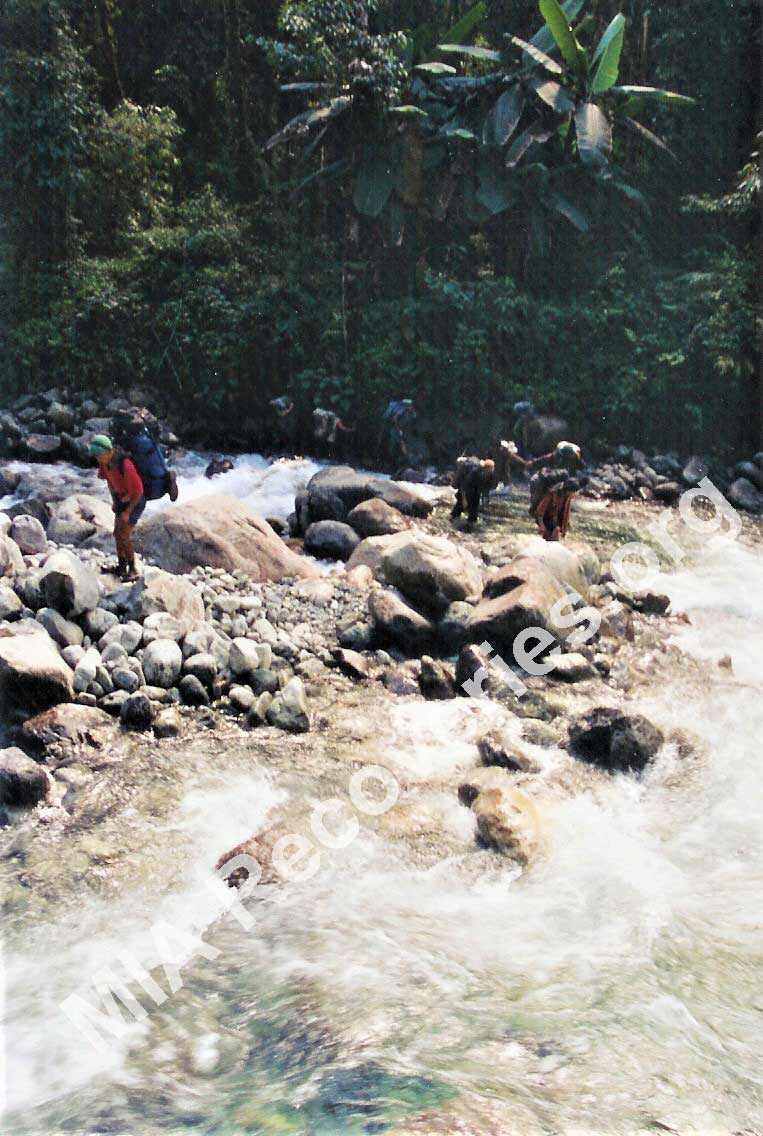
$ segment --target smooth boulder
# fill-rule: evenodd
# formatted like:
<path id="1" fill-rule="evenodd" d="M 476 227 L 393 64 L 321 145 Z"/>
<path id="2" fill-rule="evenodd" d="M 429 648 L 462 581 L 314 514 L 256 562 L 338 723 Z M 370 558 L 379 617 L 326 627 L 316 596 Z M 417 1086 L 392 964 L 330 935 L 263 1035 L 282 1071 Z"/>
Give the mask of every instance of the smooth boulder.
<path id="1" fill-rule="evenodd" d="M 569 742 L 571 751 L 577 756 L 610 772 L 642 771 L 656 756 L 664 741 L 663 732 L 642 716 L 637 714 L 625 714 L 615 708 L 599 707 L 589 712 L 578 722 L 569 726 Z"/>
<path id="2" fill-rule="evenodd" d="M 112 510 L 106 500 L 87 494 L 75 494 L 67 498 L 55 507 L 48 526 L 47 537 L 59 544 L 79 545 L 99 533 L 107 534 L 113 528 L 114 518 Z"/>
<path id="3" fill-rule="evenodd" d="M 422 610 L 441 616 L 454 601 L 476 601 L 482 590 L 482 577 L 478 563 L 470 552 L 447 538 L 417 532 L 406 535 L 383 552 L 381 566 L 385 579 Z"/>
<path id="4" fill-rule="evenodd" d="M 263 519 L 250 511 L 238 498 L 222 495 L 212 495 L 152 516 L 136 529 L 136 545 L 142 554 L 149 556 L 169 572 L 185 573 L 200 565 L 218 567 L 231 571 L 241 569 L 255 582 L 278 581 L 286 577 L 317 577 L 318 569 L 308 561 L 288 548 Z"/>
<path id="5" fill-rule="evenodd" d="M 44 768 L 18 748 L 12 747 L 0 750 L 0 805 L 7 805 L 15 807 L 28 807 L 36 805 L 47 796 L 51 783 L 50 776 Z"/>
<path id="6" fill-rule="evenodd" d="M 763 513 L 763 495 L 749 479 L 742 477 L 735 480 L 729 488 L 726 495 L 731 504 L 746 511 L 756 514 Z"/>
<path id="7" fill-rule="evenodd" d="M 406 531 L 410 526 L 410 521 L 397 509 L 381 498 L 373 498 L 363 502 L 350 511 L 347 517 L 347 522 L 361 538 L 389 535 Z"/>
<path id="8" fill-rule="evenodd" d="M 408 655 L 419 656 L 432 649 L 436 636 L 435 626 L 420 613 L 411 607 L 399 593 L 391 589 L 377 589 L 369 596 L 369 611 L 374 625 L 376 638 L 380 644 L 398 647 Z"/>
<path id="9" fill-rule="evenodd" d="M 157 639 L 150 643 L 143 652 L 142 667 L 147 685 L 165 689 L 169 689 L 176 685 L 181 673 L 183 665 L 183 657 L 181 649 L 176 641 L 168 639 Z"/>
<path id="10" fill-rule="evenodd" d="M 71 620 L 99 606 L 100 590 L 97 576 L 88 568 L 69 550 L 60 550 L 48 557 L 40 573 L 40 586 L 47 606 L 52 607 Z"/>
<path id="11" fill-rule="evenodd" d="M 306 696 L 302 681 L 298 678 L 292 678 L 273 700 L 266 714 L 268 724 L 291 733 L 304 733 L 310 730 L 310 720 Z"/>
<path id="12" fill-rule="evenodd" d="M 48 540 L 44 527 L 36 517 L 23 514 L 13 518 L 10 531 L 10 536 L 24 554 L 32 555 L 45 552 L 48 546 Z"/>
<path id="13" fill-rule="evenodd" d="M 56 645 L 44 629 L 38 626 L 38 633 L 13 635 L 0 638 L 0 704 L 7 715 L 26 718 L 60 703 L 72 701 L 73 695 L 73 672 L 63 660 Z"/>
<path id="14" fill-rule="evenodd" d="M 151 618 L 165 615 L 173 617 L 185 633 L 205 619 L 205 607 L 201 591 L 188 579 L 160 569 L 148 568 L 141 579 L 128 588 L 120 589 L 110 597 L 110 604 L 126 618 L 142 623 Z"/>
<path id="15" fill-rule="evenodd" d="M 528 865 L 537 854 L 540 837 L 540 820 L 535 804 L 529 796 L 509 783 L 507 774 L 505 784 L 498 783 L 482 790 L 472 804 L 472 809 L 476 816 L 478 832 L 485 844 L 523 866 Z"/>
<path id="16" fill-rule="evenodd" d="M 358 534 L 347 524 L 337 521 L 325 520 L 310 524 L 305 534 L 304 541 L 305 551 L 318 558 L 345 561 L 349 559 L 360 541 Z"/>

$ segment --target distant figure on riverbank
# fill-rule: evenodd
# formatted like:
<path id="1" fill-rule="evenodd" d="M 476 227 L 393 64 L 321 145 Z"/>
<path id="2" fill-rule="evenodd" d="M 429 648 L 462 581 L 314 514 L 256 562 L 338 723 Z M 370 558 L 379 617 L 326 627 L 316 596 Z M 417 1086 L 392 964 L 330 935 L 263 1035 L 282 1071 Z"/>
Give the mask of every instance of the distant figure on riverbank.
<path id="1" fill-rule="evenodd" d="M 294 450 L 294 438 L 296 423 L 295 409 L 293 400 L 286 394 L 270 400 L 269 405 L 273 412 L 274 438 L 274 450 L 292 454 Z"/>
<path id="2" fill-rule="evenodd" d="M 495 490 L 499 484 L 509 485 L 513 471 L 520 469 L 524 470 L 527 464 L 518 454 L 516 445 L 512 442 L 501 440 L 495 458 L 483 459 L 476 457 L 462 457 L 458 459 L 456 472 L 453 484 L 457 495 L 451 518 L 456 520 L 466 509 L 469 526 L 473 526 L 479 518 L 480 507 L 489 505 L 491 491 Z"/>
<path id="3" fill-rule="evenodd" d="M 233 461 L 218 456 L 210 461 L 205 471 L 205 477 L 211 479 L 215 477 L 232 471 L 236 468 Z"/>
<path id="4" fill-rule="evenodd" d="M 518 446 L 521 456 L 528 459 L 534 458 L 551 450 L 570 433 L 569 424 L 564 420 L 555 416 L 538 414 L 532 401 L 517 402 L 513 408 L 516 419 L 512 435 Z"/>
<path id="5" fill-rule="evenodd" d="M 581 487 L 579 481 L 569 475 L 569 471 L 545 469 L 534 477 L 531 487 L 531 499 L 530 514 L 536 522 L 540 534 L 546 541 L 560 541 L 566 538 L 569 528 L 572 499 Z"/>
<path id="6" fill-rule="evenodd" d="M 114 570 L 123 581 L 133 581 L 138 579 L 132 533 L 146 506 L 146 497 L 142 480 L 134 463 L 123 449 L 116 449 L 111 439 L 105 435 L 95 435 L 89 446 L 89 452 L 97 461 L 99 479 L 106 481 L 110 491 L 115 518 L 114 533 L 118 562 Z"/>
<path id="7" fill-rule="evenodd" d="M 426 465 L 428 458 L 427 446 L 418 435 L 418 416 L 413 400 L 406 398 L 396 398 L 389 403 L 382 416 L 382 428 L 379 444 L 379 458 L 388 461 L 391 469 L 395 470 L 407 467 L 416 469 Z"/>
<path id="8" fill-rule="evenodd" d="M 321 456 L 335 457 L 341 434 L 354 433 L 354 427 L 346 427 L 337 413 L 321 408 L 316 408 L 313 412 L 313 432 L 316 448 L 316 453 Z"/>
<path id="9" fill-rule="evenodd" d="M 553 469 L 563 469 L 574 472 L 583 469 L 583 461 L 581 449 L 577 444 L 562 440 L 549 452 L 529 460 L 525 463 L 528 470 L 538 469 L 547 466 Z"/>

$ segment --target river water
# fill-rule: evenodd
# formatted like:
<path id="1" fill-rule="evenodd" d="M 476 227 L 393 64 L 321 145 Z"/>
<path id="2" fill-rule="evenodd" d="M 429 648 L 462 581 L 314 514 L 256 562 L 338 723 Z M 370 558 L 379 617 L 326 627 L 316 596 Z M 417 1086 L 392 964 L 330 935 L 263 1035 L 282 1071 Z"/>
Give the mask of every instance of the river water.
<path id="1" fill-rule="evenodd" d="M 555 803 L 546 855 L 524 874 L 488 854 L 469 852 L 470 814 L 450 795 L 431 794 L 457 850 L 426 864 L 361 822 L 358 838 L 309 880 L 248 907 L 251 926 L 224 915 L 203 932 L 217 957 L 195 956 L 182 970 L 183 986 L 119 1039 L 95 1049 L 71 1024 L 60 1003 L 125 950 L 151 966 L 156 945 L 148 929 L 159 920 L 175 928 L 204 928 L 219 908 L 208 886 L 209 869 L 221 853 L 259 829 L 269 808 L 298 794 L 316 800 L 342 789 L 336 771 L 288 778 L 233 762 L 224 779 L 210 759 L 166 823 L 128 810 L 113 821 L 114 831 L 138 840 L 128 880 L 118 894 L 63 896 L 55 915 L 21 912 L 5 923 L 8 1076 L 6 1129 L 12 1133 L 95 1132 L 350 1136 L 388 1132 L 501 1134 L 677 1132 L 702 1136 L 758 1130 L 763 1116 L 763 906 L 763 793 L 759 750 L 763 727 L 763 603 L 761 550 L 741 542 L 716 545 L 663 583 L 692 621 L 679 635 L 683 650 L 712 661 L 730 654 L 734 670 L 709 667 L 704 683 L 677 678 L 675 688 L 648 691 L 655 721 L 688 727 L 706 741 L 706 754 L 684 764 L 668 750 L 642 780 L 614 777 L 602 790 Z M 391 702 L 378 728 L 378 761 L 409 772 L 405 793 L 475 761 L 477 730 L 502 711 L 488 702 L 409 705 Z M 285 514 L 306 468 L 276 470 L 267 500 L 257 458 L 218 487 L 256 501 L 261 512 Z M 205 490 L 196 468 L 187 470 L 186 491 Z M 408 1129 L 406 1123 L 424 1114 L 429 1125 Z"/>

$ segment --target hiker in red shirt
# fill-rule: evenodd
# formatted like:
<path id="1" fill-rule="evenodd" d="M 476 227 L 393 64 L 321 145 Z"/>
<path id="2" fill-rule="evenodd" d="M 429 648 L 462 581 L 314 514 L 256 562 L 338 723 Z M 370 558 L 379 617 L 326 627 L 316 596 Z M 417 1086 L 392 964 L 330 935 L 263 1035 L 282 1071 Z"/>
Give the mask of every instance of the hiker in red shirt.
<path id="1" fill-rule="evenodd" d="M 133 581 L 139 578 L 136 568 L 132 532 L 146 506 L 143 483 L 132 460 L 121 451 L 116 450 L 110 438 L 105 435 L 96 435 L 90 443 L 89 452 L 98 462 L 98 477 L 108 483 L 115 515 L 114 534 L 118 559 L 117 573 L 123 581 Z"/>

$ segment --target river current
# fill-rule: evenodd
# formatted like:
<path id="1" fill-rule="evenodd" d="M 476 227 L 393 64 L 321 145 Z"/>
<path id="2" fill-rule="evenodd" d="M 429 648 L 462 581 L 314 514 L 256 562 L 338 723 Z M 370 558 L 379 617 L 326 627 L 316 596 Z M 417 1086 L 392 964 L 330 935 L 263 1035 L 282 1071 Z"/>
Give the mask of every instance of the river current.
<path id="1" fill-rule="evenodd" d="M 255 904 L 245 927 L 230 915 L 218 918 L 203 932 L 216 957 L 195 956 L 182 971 L 183 986 L 129 1029 L 124 1036 L 96 1050 L 71 1024 L 60 1003 L 124 950 L 151 965 L 151 927 L 159 920 L 178 929 L 204 928 L 217 909 L 207 876 L 218 855 L 261 827 L 269 808 L 297 792 L 316 801 L 325 795 L 321 777 L 307 771 L 301 782 L 234 767 L 222 778 L 211 760 L 167 823 L 128 810 L 114 823 L 141 836 L 127 885 L 115 896 L 67 896 L 54 916 L 30 909 L 5 921 L 7 1132 L 17 1134 L 65 1132 L 243 1134 L 270 1136 L 360 1136 L 367 1133 L 572 1134 L 670 1131 L 701 1136 L 755 1131 L 763 1118 L 763 782 L 760 753 L 763 724 L 763 555 L 759 547 L 729 540 L 709 547 L 661 584 L 690 619 L 678 638 L 684 651 L 710 661 L 704 683 L 683 680 L 648 693 L 655 720 L 687 726 L 707 744 L 701 759 L 685 765 L 667 751 L 641 780 L 615 776 L 604 790 L 556 802 L 546 856 L 524 874 L 492 856 L 454 854 L 425 865 L 365 827 L 341 856 L 328 857 L 315 878 Z M 407 770 L 414 785 L 441 770 L 473 765 L 477 730 L 500 710 L 491 703 L 397 703 L 390 699 L 388 720 L 379 726 L 379 761 Z M 185 498 L 213 491 L 233 492 L 267 515 L 285 516 L 315 466 L 307 462 L 272 466 L 253 456 L 210 487 L 200 459 L 188 459 L 181 485 Z M 451 796 L 436 802 L 442 824 L 456 837 L 470 832 L 469 814 Z M 732 670 L 713 665 L 731 655 Z M 422 1115 L 430 1126 L 405 1126 Z"/>

